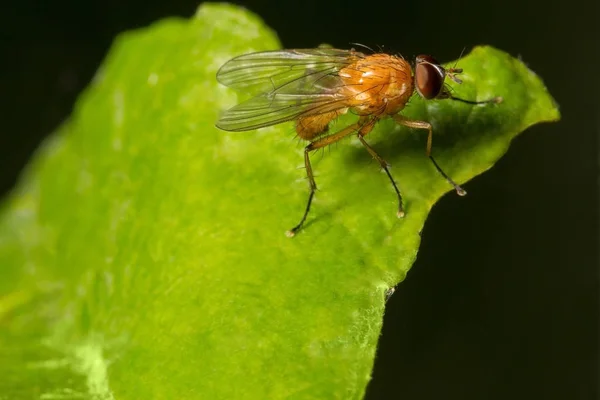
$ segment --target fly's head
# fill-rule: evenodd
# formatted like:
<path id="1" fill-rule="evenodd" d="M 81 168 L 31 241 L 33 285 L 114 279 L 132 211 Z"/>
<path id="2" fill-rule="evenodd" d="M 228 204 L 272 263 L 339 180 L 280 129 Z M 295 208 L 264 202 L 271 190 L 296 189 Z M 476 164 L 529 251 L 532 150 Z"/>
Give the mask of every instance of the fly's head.
<path id="1" fill-rule="evenodd" d="M 420 55 L 416 57 L 414 72 L 414 85 L 419 95 L 423 98 L 428 100 L 433 99 L 443 99 L 451 97 L 448 87 L 445 84 L 445 78 L 448 77 L 458 84 L 463 83 L 456 75 L 462 72 L 462 69 L 456 68 L 445 69 L 436 59 L 428 55 Z"/>

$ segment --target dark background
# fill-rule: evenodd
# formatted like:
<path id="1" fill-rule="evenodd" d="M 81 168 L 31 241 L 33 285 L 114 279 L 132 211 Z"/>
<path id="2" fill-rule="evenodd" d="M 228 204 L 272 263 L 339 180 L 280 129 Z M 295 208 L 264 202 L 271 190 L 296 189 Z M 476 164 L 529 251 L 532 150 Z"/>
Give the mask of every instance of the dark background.
<path id="1" fill-rule="evenodd" d="M 450 193 L 435 207 L 425 227 L 417 263 L 390 300 L 368 399 L 596 399 L 598 395 L 598 221 L 598 192 L 599 70 L 600 9 L 597 0 L 503 1 L 352 1 L 330 0 L 295 2 L 249 0 L 237 2 L 260 14 L 279 34 L 285 47 L 314 47 L 323 42 L 346 48 L 352 41 L 400 52 L 407 57 L 429 52 L 441 60 L 455 59 L 466 45 L 491 44 L 521 58 L 542 77 L 561 107 L 562 122 L 532 127 L 516 140 L 509 151 L 493 169 L 465 185 L 469 193 L 464 199 Z M 6 195 L 39 142 L 67 117 L 79 92 L 86 86 L 105 55 L 115 35 L 170 15 L 191 16 L 198 3 L 194 0 L 88 0 L 13 0 L 0 6 L 0 37 L 2 60 L 0 64 L 0 108 L 2 115 L 0 141 L 0 193 Z"/>

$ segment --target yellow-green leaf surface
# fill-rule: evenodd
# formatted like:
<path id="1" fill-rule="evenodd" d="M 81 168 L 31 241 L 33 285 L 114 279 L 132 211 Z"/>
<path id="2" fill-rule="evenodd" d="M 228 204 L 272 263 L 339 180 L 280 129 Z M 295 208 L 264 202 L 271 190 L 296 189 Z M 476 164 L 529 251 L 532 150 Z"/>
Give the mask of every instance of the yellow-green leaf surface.
<path id="1" fill-rule="evenodd" d="M 386 176 L 353 136 L 313 156 L 319 189 L 306 228 L 291 240 L 284 235 L 301 217 L 308 191 L 302 159 L 303 143 L 296 139 L 291 123 L 244 133 L 226 133 L 213 127 L 220 112 L 244 98 L 215 81 L 216 70 L 233 55 L 280 47 L 275 35 L 254 15 L 229 5 L 204 5 L 191 20 L 168 19 L 141 30 L 120 35 L 92 83 L 79 100 L 71 117 L 39 150 L 14 192 L 5 200 L 0 219 L 0 399 L 361 399 L 369 379 L 384 311 L 384 291 L 402 281 L 416 256 L 421 230 L 431 206 L 451 187 L 439 176 L 425 155 L 426 134 L 384 121 L 366 138 L 387 160 L 405 196 L 407 217 L 396 218 L 396 197 Z M 502 104 L 476 107 L 457 102 L 412 100 L 405 115 L 430 121 L 434 127 L 434 153 L 444 169 L 461 183 L 488 169 L 508 149 L 511 139 L 534 123 L 559 119 L 557 108 L 538 77 L 521 62 L 492 47 L 477 47 L 461 61 L 463 85 L 454 85 L 454 94 L 474 100 L 503 96 Z M 332 126 L 332 131 L 356 119 L 349 113 Z"/>

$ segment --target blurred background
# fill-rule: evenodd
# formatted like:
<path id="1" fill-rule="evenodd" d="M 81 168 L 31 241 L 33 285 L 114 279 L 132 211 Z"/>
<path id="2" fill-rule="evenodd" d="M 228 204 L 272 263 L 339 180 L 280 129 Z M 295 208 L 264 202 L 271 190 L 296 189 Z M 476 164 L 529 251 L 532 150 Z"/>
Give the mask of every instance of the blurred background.
<path id="1" fill-rule="evenodd" d="M 278 33 L 284 47 L 314 47 L 324 42 L 347 49 L 352 41 L 401 53 L 408 59 L 425 52 L 445 61 L 457 58 L 464 47 L 487 43 L 521 57 L 542 78 L 561 107 L 562 119 L 559 123 L 533 126 L 516 139 L 505 157 L 491 170 L 466 185 L 469 195 L 462 199 L 451 192 L 436 205 L 425 226 L 417 263 L 389 301 L 372 381 L 366 399 L 598 399 L 599 316 L 598 135 L 600 130 L 599 71 L 600 4 L 594 0 L 559 0 L 449 1 L 380 0 L 375 2 L 331 0 L 289 1 L 248 0 L 235 2 L 259 14 Z M 119 32 L 144 26 L 167 16 L 191 17 L 199 3 L 195 0 L 150 1 L 146 0 L 9 0 L 0 7 L 1 62 L 0 67 L 1 132 L 0 137 L 0 194 L 7 195 L 36 146 L 70 114 L 74 101 L 91 78 Z"/>

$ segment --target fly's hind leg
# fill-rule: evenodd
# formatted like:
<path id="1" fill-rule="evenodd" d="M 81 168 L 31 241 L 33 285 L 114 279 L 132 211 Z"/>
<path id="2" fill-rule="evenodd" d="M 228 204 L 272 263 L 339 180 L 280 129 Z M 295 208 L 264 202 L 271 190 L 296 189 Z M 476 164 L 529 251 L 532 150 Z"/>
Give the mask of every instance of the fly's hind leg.
<path id="1" fill-rule="evenodd" d="M 294 227 L 285 233 L 289 237 L 293 237 L 301 228 L 305 222 L 309 213 L 314 194 L 317 188 L 310 161 L 309 153 L 313 151 L 338 141 L 344 137 L 360 129 L 363 124 L 361 120 L 360 122 L 351 125 L 333 134 L 316 139 L 304 148 L 304 157 L 306 172 L 310 187 L 310 191 L 305 211 L 299 223 Z"/>
<path id="2" fill-rule="evenodd" d="M 399 124 L 412 128 L 420 129 L 424 129 L 428 130 L 427 145 L 426 150 L 426 154 L 432 162 L 438 172 L 453 186 L 456 191 L 458 195 L 463 196 L 467 194 L 467 192 L 450 178 L 442 169 L 435 160 L 431 154 L 432 150 L 432 127 L 430 123 L 424 121 L 412 120 L 407 119 L 397 114 L 393 116 L 394 120 Z"/>

